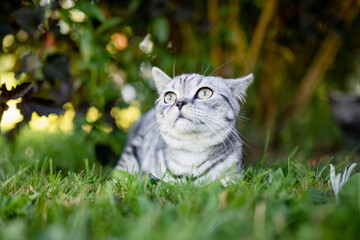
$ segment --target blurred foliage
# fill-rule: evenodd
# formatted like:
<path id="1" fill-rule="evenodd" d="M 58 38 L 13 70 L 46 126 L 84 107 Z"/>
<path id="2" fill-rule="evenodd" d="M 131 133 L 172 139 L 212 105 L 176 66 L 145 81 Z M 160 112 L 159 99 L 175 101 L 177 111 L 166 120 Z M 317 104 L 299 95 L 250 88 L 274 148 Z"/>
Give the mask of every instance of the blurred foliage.
<path id="1" fill-rule="evenodd" d="M 235 77 L 251 72 L 255 72 L 256 80 L 248 94 L 248 99 L 242 114 L 251 119 L 251 123 L 238 123 L 251 148 L 249 159 L 255 159 L 263 154 L 264 145 L 269 146 L 266 150 L 288 150 L 298 145 L 309 153 L 307 157 L 320 158 L 325 152 L 332 153 L 341 150 L 341 135 L 331 117 L 327 101 L 327 91 L 334 89 L 359 94 L 359 46 L 360 34 L 359 1 L 344 1 L 326 0 L 316 1 L 306 0 L 298 2 L 283 0 L 256 1 L 240 0 L 177 1 L 173 0 L 80 1 L 64 0 L 26 0 L 4 2 L 0 11 L 0 36 L 1 42 L 0 67 L 1 77 L 10 72 L 17 78 L 17 84 L 30 81 L 34 87 L 16 104 L 24 118 L 7 135 L 20 147 L 22 140 L 16 139 L 26 124 L 34 117 L 34 111 L 40 116 L 63 112 L 64 103 L 75 111 L 73 132 L 68 136 L 83 136 L 77 140 L 90 139 L 89 148 L 93 147 L 98 158 L 109 152 L 109 157 L 104 157 L 103 162 L 114 162 L 121 151 L 129 125 L 139 114 L 139 110 L 145 111 L 151 108 L 157 96 L 151 81 L 150 69 L 152 65 L 160 67 L 170 75 L 188 72 L 198 72 L 206 75 L 214 74 L 226 77 Z M 24 140 L 28 132 L 24 130 Z"/>

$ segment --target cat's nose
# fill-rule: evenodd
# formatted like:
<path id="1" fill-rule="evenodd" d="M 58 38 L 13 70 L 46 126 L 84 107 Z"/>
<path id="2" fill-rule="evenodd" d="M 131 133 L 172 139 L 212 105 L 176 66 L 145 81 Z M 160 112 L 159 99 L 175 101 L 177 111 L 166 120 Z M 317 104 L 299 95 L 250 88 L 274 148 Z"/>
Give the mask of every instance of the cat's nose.
<path id="1" fill-rule="evenodd" d="M 187 102 L 182 100 L 180 102 L 179 100 L 176 104 L 179 110 L 180 111 L 185 104 L 186 106 Z"/>

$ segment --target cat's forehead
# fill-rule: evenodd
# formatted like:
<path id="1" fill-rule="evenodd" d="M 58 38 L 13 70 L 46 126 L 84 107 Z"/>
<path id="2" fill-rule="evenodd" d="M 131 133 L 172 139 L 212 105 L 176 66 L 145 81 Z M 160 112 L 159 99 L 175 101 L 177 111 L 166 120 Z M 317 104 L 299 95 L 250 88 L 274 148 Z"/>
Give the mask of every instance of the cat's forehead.
<path id="1" fill-rule="evenodd" d="M 201 86 L 206 85 L 210 87 L 210 86 L 215 84 L 218 79 L 215 77 L 204 76 L 199 74 L 184 74 L 177 76 L 171 81 L 170 86 L 174 89 L 192 88 L 191 89 Z"/>

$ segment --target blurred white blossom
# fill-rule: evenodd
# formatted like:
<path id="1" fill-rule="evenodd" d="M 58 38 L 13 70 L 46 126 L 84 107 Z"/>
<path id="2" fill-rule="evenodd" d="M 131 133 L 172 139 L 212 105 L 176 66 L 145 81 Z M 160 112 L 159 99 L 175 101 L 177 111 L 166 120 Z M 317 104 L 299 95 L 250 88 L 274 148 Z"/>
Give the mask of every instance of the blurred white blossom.
<path id="1" fill-rule="evenodd" d="M 140 65 L 140 75 L 143 79 L 148 80 L 152 79 L 152 74 L 151 69 L 152 71 L 152 65 L 148 62 L 142 62 Z"/>
<path id="2" fill-rule="evenodd" d="M 140 50 L 146 54 L 150 54 L 152 51 L 153 46 L 153 42 L 151 40 L 151 35 L 149 34 L 147 34 L 145 38 L 140 42 L 139 46 Z"/>
<path id="3" fill-rule="evenodd" d="M 63 0 L 59 2 L 61 3 L 60 4 L 63 9 L 67 9 L 71 8 L 75 6 L 75 2 L 72 0 Z"/>
<path id="4" fill-rule="evenodd" d="M 355 168 L 357 164 L 356 163 L 352 163 L 354 164 L 347 165 L 343 174 L 344 175 L 340 174 L 342 173 L 336 174 L 334 165 L 332 164 L 330 164 L 330 180 L 333 190 L 336 199 L 338 202 L 338 197 L 339 193 L 343 186 L 348 180 L 351 174 L 351 173 Z"/>
<path id="5" fill-rule="evenodd" d="M 135 89 L 132 85 L 128 84 L 125 84 L 122 89 L 121 92 L 123 99 L 126 103 L 130 103 L 131 101 L 135 99 L 137 94 Z"/>
<path id="6" fill-rule="evenodd" d="M 71 29 L 70 25 L 65 22 L 62 20 L 61 19 L 58 23 L 58 25 L 60 29 L 60 33 L 64 35 L 65 35 L 69 33 Z"/>
<path id="7" fill-rule="evenodd" d="M 270 171 L 268 174 L 268 182 L 270 185 L 273 181 L 273 175 Z"/>
<path id="8" fill-rule="evenodd" d="M 69 11 L 69 15 L 70 19 L 74 22 L 76 22 L 80 23 L 85 21 L 86 19 L 86 14 L 83 12 L 77 9 L 72 9 Z"/>
<path id="9" fill-rule="evenodd" d="M 39 4 L 44 7 L 48 5 L 50 2 L 50 0 L 40 0 L 40 3 Z"/>

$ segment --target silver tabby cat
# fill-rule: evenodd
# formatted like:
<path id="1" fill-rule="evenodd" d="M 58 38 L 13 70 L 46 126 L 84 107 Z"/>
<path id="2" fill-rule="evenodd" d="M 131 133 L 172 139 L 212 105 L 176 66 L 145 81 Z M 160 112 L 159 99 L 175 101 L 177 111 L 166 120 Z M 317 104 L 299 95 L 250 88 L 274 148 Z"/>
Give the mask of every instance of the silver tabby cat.
<path id="1" fill-rule="evenodd" d="M 133 126 L 129 134 L 125 149 L 116 168 L 133 173 L 149 173 L 154 177 L 165 181 L 191 179 L 197 183 L 203 182 L 208 183 L 222 177 L 226 177 L 230 174 L 239 173 L 244 167 L 242 161 L 242 141 L 236 128 L 236 122 L 240 109 L 239 100 L 243 102 L 248 87 L 253 81 L 253 74 L 235 79 L 224 79 L 212 76 L 204 76 L 197 74 L 185 74 L 171 78 L 158 68 L 154 67 L 152 73 L 159 96 L 155 104 L 155 108 L 143 115 Z"/>

